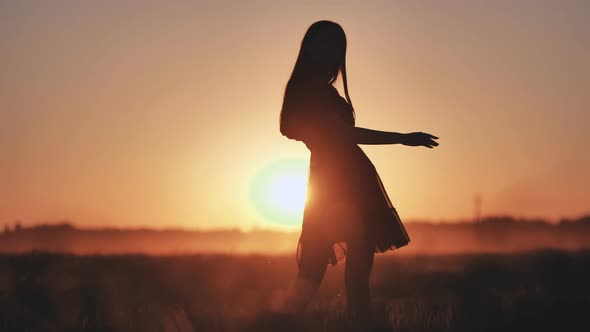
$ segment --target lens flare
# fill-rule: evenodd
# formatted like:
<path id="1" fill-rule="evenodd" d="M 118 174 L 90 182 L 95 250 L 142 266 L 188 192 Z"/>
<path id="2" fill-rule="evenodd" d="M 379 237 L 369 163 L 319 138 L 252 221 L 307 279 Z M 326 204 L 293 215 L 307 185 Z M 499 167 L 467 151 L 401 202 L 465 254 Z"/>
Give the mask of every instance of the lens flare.
<path id="1" fill-rule="evenodd" d="M 286 226 L 297 226 L 301 224 L 305 202 L 307 189 L 308 162 L 300 159 L 283 159 L 271 163 L 260 169 L 254 177 L 251 183 L 250 192 L 251 200 L 259 214 L 264 218 L 264 221 L 272 224 Z"/>

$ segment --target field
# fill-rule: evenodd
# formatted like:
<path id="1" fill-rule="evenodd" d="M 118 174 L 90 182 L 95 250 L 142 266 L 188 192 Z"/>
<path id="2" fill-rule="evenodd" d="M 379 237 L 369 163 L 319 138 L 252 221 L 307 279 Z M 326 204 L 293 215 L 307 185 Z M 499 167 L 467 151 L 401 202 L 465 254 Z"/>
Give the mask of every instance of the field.
<path id="1" fill-rule="evenodd" d="M 306 314 L 300 317 L 280 316 L 267 311 L 279 300 L 295 275 L 296 267 L 294 256 L 240 256 L 218 255 L 157 256 L 130 255 L 122 256 L 79 256 L 36 253 L 0 256 L 0 331 L 318 331 L 505 331 L 590 331 L 590 252 L 537 251 L 523 254 L 438 256 L 377 255 L 372 280 L 374 321 L 370 327 L 363 326 L 344 312 L 343 265 L 329 268 L 322 288 Z"/>

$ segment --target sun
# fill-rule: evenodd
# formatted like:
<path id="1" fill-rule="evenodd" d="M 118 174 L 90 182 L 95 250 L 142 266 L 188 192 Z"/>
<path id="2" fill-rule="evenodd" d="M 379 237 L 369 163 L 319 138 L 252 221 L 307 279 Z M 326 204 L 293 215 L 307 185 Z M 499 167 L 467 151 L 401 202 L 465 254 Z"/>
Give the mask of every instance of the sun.
<path id="1" fill-rule="evenodd" d="M 251 200 L 258 213 L 264 218 L 264 221 L 272 224 L 286 226 L 296 226 L 301 224 L 305 203 L 307 187 L 308 162 L 300 159 L 281 159 L 266 165 L 259 170 L 254 177 L 251 183 L 250 192 Z"/>

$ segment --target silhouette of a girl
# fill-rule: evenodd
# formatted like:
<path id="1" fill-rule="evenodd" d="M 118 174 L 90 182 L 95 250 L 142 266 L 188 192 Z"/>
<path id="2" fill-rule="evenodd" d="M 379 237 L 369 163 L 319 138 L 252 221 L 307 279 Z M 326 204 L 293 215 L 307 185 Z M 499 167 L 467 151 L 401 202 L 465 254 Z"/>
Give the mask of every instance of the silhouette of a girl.
<path id="1" fill-rule="evenodd" d="M 296 64 L 286 87 L 280 119 L 280 131 L 285 137 L 303 142 L 311 152 L 307 198 L 304 213 L 302 230 L 297 249 L 298 275 L 289 292 L 284 309 L 297 312 L 303 311 L 321 283 L 328 264 L 335 264 L 346 255 L 345 278 L 348 310 L 355 313 L 370 313 L 369 278 L 373 262 L 374 253 L 399 248 L 408 244 L 410 240 L 402 223 L 386 192 L 374 166 L 357 144 L 400 144 L 432 148 L 438 145 L 435 136 L 420 132 L 406 134 L 379 131 L 355 127 L 355 115 L 348 91 L 345 62 L 346 38 L 342 26 L 330 21 L 318 21 L 310 26 L 303 39 Z M 340 72 L 342 78 L 346 99 L 342 98 L 333 85 Z"/>

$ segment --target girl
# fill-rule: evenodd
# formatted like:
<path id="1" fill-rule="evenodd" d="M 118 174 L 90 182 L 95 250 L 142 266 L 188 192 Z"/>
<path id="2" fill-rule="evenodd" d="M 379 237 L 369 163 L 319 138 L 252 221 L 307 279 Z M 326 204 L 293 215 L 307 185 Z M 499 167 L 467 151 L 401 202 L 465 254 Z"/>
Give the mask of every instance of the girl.
<path id="1" fill-rule="evenodd" d="M 280 131 L 285 137 L 303 142 L 311 152 L 307 196 L 301 234 L 297 249 L 298 275 L 289 292 L 285 305 L 288 311 L 300 312 L 304 309 L 318 288 L 326 270 L 327 264 L 334 265 L 346 255 L 345 280 L 348 310 L 355 313 L 370 313 L 369 278 L 375 252 L 382 252 L 407 245 L 410 239 L 396 211 L 386 193 L 375 168 L 358 144 L 400 144 L 432 148 L 438 145 L 435 136 L 419 132 L 406 134 L 379 131 L 355 127 L 355 113 L 349 96 L 345 63 L 346 37 L 340 25 L 330 21 L 318 21 L 310 26 L 303 39 L 295 66 L 286 87 L 280 118 Z M 342 78 L 346 100 L 342 98 L 333 85 L 340 73 Z"/>

